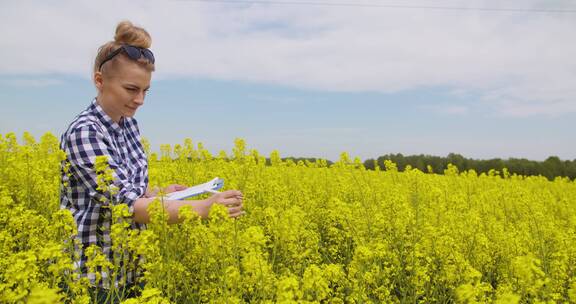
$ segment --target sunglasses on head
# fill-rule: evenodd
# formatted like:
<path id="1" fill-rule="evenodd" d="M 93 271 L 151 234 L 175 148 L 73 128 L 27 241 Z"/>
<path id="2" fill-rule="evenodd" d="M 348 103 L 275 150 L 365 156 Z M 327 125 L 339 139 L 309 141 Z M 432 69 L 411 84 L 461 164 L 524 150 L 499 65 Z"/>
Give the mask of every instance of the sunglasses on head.
<path id="1" fill-rule="evenodd" d="M 108 55 L 101 63 L 98 70 L 100 71 L 103 64 L 112 59 L 123 50 L 127 55 L 131 59 L 136 61 L 142 57 L 146 58 L 150 63 L 154 64 L 155 60 L 153 53 L 149 49 L 143 48 L 138 47 L 130 45 L 121 45 L 121 47 L 117 49 Z"/>

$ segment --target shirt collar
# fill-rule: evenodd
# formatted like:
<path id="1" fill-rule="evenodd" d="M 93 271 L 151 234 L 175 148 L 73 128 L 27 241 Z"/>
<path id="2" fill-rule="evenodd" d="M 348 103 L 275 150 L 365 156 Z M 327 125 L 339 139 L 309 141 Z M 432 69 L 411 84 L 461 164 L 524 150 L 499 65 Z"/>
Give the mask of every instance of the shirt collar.
<path id="1" fill-rule="evenodd" d="M 123 134 L 123 128 L 125 120 L 122 116 L 119 123 L 117 123 L 109 117 L 98 103 L 95 97 L 90 107 L 91 110 L 95 115 L 103 124 L 108 130 L 114 133 L 119 134 Z"/>

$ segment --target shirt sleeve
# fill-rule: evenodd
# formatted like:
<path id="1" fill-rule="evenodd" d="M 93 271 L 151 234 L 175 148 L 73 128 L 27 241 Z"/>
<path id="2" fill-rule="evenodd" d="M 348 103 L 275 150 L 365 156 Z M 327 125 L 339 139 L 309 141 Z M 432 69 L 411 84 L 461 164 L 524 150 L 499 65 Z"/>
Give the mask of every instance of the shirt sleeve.
<path id="1" fill-rule="evenodd" d="M 140 187 L 134 187 L 125 168 L 119 164 L 114 156 L 118 155 L 112 143 L 110 138 L 105 137 L 103 133 L 99 131 L 93 126 L 83 126 L 71 132 L 67 139 L 64 147 L 70 166 L 70 171 L 85 187 L 91 197 L 100 202 L 104 200 L 109 203 L 110 199 L 110 193 L 97 189 L 97 176 L 95 168 L 95 161 L 97 156 L 107 156 L 109 168 L 113 171 L 113 185 L 117 187 L 118 191 L 112 200 L 112 204 L 124 203 L 128 205 L 130 212 L 133 213 L 134 209 L 134 202 L 145 193 Z"/>

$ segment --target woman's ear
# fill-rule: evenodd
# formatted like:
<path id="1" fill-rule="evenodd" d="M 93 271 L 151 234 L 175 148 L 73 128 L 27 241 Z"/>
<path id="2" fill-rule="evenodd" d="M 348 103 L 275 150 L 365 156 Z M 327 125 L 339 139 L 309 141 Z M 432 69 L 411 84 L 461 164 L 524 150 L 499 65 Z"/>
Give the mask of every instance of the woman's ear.
<path id="1" fill-rule="evenodd" d="M 98 71 L 94 73 L 94 75 L 93 80 L 96 87 L 99 92 L 102 92 L 103 86 L 103 76 L 101 72 L 99 71 Z"/>

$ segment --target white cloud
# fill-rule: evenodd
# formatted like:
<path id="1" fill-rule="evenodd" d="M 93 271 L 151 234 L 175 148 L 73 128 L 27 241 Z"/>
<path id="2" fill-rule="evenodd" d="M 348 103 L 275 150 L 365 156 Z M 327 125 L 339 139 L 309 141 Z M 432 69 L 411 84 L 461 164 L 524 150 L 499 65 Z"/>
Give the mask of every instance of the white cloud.
<path id="1" fill-rule="evenodd" d="M 154 37 L 153 49 L 158 59 L 156 78 L 183 77 L 203 77 L 272 83 L 305 88 L 335 91 L 373 91 L 388 92 L 438 86 L 452 88 L 456 91 L 481 96 L 482 104 L 497 115 L 527 116 L 534 115 L 556 115 L 576 112 L 576 60 L 576 40 L 572 39 L 576 25 L 575 14 L 454 11 L 446 10 L 367 8 L 291 5 L 241 5 L 202 3 L 190 1 L 98 2 L 72 1 L 63 3 L 29 2 L 0 3 L 0 50 L 3 59 L 0 63 L 0 74 L 33 74 L 60 73 L 90 76 L 91 65 L 98 46 L 112 38 L 115 24 L 124 18 L 146 27 Z M 476 1 L 411 1 L 415 5 L 553 9 L 570 7 L 572 1 L 527 1 L 513 0 L 501 2 Z M 448 112 L 459 114 L 466 112 L 462 105 L 454 105 Z"/>

